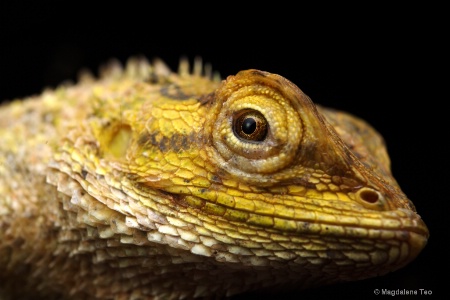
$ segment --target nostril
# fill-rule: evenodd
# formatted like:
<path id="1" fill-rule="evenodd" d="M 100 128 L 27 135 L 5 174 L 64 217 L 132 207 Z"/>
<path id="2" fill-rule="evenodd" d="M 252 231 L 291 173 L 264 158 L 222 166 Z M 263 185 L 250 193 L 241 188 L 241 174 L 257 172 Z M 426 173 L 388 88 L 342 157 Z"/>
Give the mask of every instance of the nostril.
<path id="1" fill-rule="evenodd" d="M 360 191 L 359 195 L 361 199 L 361 200 L 365 201 L 369 203 L 374 203 L 378 201 L 379 199 L 379 194 L 375 191 L 369 189 L 365 189 L 365 190 Z"/>
<path id="2" fill-rule="evenodd" d="M 356 194 L 356 200 L 361 204 L 367 208 L 370 209 L 379 210 L 383 210 L 387 208 L 385 199 L 381 193 L 376 190 L 372 189 L 373 188 L 364 187 L 359 190 Z"/>

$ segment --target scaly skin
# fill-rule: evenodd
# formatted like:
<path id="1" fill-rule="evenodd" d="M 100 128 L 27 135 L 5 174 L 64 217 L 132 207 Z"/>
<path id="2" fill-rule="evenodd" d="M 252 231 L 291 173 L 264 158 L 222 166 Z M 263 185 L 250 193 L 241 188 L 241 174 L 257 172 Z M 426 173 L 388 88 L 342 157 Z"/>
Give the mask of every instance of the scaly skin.
<path id="1" fill-rule="evenodd" d="M 426 244 L 429 232 L 412 204 L 402 192 L 390 172 L 389 159 L 381 137 L 365 122 L 345 113 L 316 106 L 292 83 L 281 76 L 256 70 L 243 71 L 222 81 L 201 75 L 201 63 L 195 65 L 193 74 L 189 73 L 186 61 L 181 62 L 179 74 L 172 73 L 158 60 L 152 66 L 143 60 L 131 59 L 124 71 L 113 63 L 98 81 L 85 75 L 78 84 L 45 91 L 41 95 L 0 106 L 0 299 L 14 299 L 30 297 L 84 299 L 173 299 L 205 296 L 218 298 L 260 288 L 304 288 L 378 276 L 402 267 L 414 259 Z"/>

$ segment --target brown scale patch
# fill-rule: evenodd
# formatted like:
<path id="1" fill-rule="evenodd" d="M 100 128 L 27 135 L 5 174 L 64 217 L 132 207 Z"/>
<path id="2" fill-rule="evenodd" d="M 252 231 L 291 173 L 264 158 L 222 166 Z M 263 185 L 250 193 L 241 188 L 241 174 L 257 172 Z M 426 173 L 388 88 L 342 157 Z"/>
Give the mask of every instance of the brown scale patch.
<path id="1" fill-rule="evenodd" d="M 140 136 L 138 140 L 138 144 L 142 147 L 156 147 L 162 152 L 167 152 L 171 151 L 176 152 L 182 150 L 187 150 L 191 148 L 192 143 L 196 143 L 200 140 L 196 134 L 192 133 L 188 135 L 174 134 L 170 137 L 163 136 L 159 131 L 154 133 L 145 133 Z"/>
<path id="2" fill-rule="evenodd" d="M 316 184 L 309 182 L 310 175 L 303 175 L 305 176 L 299 177 L 286 179 L 279 182 L 278 185 L 281 186 L 295 185 L 302 186 L 306 188 L 312 189 L 316 189 Z"/>
<path id="3" fill-rule="evenodd" d="M 186 200 L 185 197 L 185 195 L 177 194 L 169 192 L 163 190 L 159 190 L 159 192 L 172 201 L 172 202 L 177 204 L 183 207 L 188 207 L 189 205 Z"/>
<path id="4" fill-rule="evenodd" d="M 210 94 L 203 95 L 198 99 L 201 105 L 209 104 L 214 102 L 215 98 L 215 93 L 208 93 Z"/>
<path id="5" fill-rule="evenodd" d="M 190 95 L 186 94 L 180 86 L 175 84 L 170 84 L 172 85 L 164 86 L 160 89 L 160 93 L 166 97 L 176 100 L 184 100 L 192 98 L 192 95 Z"/>
<path id="6" fill-rule="evenodd" d="M 160 82 L 160 79 L 158 75 L 154 73 L 151 73 L 146 81 L 147 82 L 151 84 L 156 84 Z"/>
<path id="7" fill-rule="evenodd" d="M 137 142 L 139 146 L 143 147 L 147 145 L 147 143 L 153 139 L 155 138 L 155 137 L 147 132 L 144 133 L 139 136 L 139 137 Z"/>

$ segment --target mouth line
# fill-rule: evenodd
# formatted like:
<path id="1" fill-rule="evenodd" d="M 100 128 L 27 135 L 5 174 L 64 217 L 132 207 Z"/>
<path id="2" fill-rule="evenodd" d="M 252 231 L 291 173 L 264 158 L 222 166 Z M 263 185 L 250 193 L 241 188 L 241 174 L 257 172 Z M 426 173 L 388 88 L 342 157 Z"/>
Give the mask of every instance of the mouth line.
<path id="1" fill-rule="evenodd" d="M 310 234 L 327 234 L 344 237 L 353 235 L 345 233 L 350 232 L 362 237 L 369 235 L 382 235 L 384 240 L 383 232 L 390 233 L 396 232 L 395 236 L 405 235 L 409 232 L 428 238 L 429 232 L 424 222 L 416 212 L 403 208 L 398 208 L 394 210 L 381 211 L 371 210 L 355 203 L 336 200 L 327 200 L 314 198 L 302 199 L 304 201 L 296 201 L 290 198 L 280 202 L 267 202 L 257 199 L 248 199 L 236 196 L 234 201 L 212 201 L 199 195 L 193 196 L 188 196 L 202 200 L 198 202 L 186 203 L 184 207 L 191 207 L 195 210 L 203 211 L 204 207 L 209 207 L 209 213 L 233 222 L 244 223 L 261 228 L 273 229 L 277 231 Z"/>
<path id="2" fill-rule="evenodd" d="M 314 225 L 323 226 L 330 230 L 333 228 L 341 228 L 344 230 L 359 230 L 374 231 L 382 233 L 383 232 L 392 232 L 401 234 L 403 232 L 408 232 L 423 236 L 423 237 L 428 238 L 429 236 L 429 232 L 427 228 L 422 221 L 420 221 L 421 225 L 415 226 L 402 226 L 394 228 L 385 227 L 381 226 L 371 226 L 356 224 L 342 224 L 331 222 L 316 221 L 302 220 L 294 220 L 294 222 L 301 224 L 310 224 Z M 308 227 L 308 225 L 304 225 L 304 227 Z"/>
<path id="3" fill-rule="evenodd" d="M 399 232 L 397 233 L 405 232 L 409 232 L 424 236 L 424 237 L 428 238 L 429 235 L 428 230 L 425 226 L 421 227 L 422 226 L 411 226 L 403 227 L 391 228 L 379 226 L 365 226 L 356 224 L 350 225 L 352 224 L 341 224 L 333 223 L 321 222 L 317 222 L 317 223 L 325 225 L 329 225 L 340 226 L 344 228 L 358 228 L 368 230 L 373 230 L 381 232 Z"/>
<path id="4" fill-rule="evenodd" d="M 379 239 L 392 239 L 404 240 L 408 238 L 411 234 L 420 236 L 427 240 L 429 236 L 429 232 L 427 227 L 419 215 L 414 212 L 410 211 L 397 214 L 392 213 L 382 217 L 372 217 L 380 214 L 368 214 L 369 217 L 363 215 L 339 216 L 334 216 L 330 213 L 322 214 L 317 214 L 311 211 L 310 214 L 304 217 L 300 216 L 288 216 L 277 213 L 271 215 L 266 213 L 258 212 L 251 212 L 247 221 L 250 224 L 274 229 L 278 231 L 291 232 L 299 234 L 316 234 L 340 237 Z M 252 220 L 258 220 L 258 217 L 271 219 L 274 221 L 263 224 L 256 222 L 252 222 Z"/>
<path id="5" fill-rule="evenodd" d="M 306 233 L 307 229 L 311 229 L 314 227 L 334 227 L 337 233 L 339 228 L 351 230 L 369 230 L 381 232 L 412 232 L 428 238 L 429 232 L 427 227 L 419 215 L 415 212 L 404 209 L 399 209 L 391 211 L 381 212 L 363 212 L 353 211 L 353 213 L 343 214 L 338 214 L 333 211 L 326 211 L 318 212 L 313 209 L 303 209 L 299 215 L 295 215 L 300 209 L 296 208 L 293 214 L 283 213 L 281 209 L 270 213 L 263 211 L 248 211 L 249 215 L 273 218 L 275 224 L 279 223 L 281 224 L 286 223 L 286 228 L 281 227 L 277 229 L 284 229 L 290 231 L 299 231 L 294 228 L 305 228 L 305 231 L 299 230 Z M 352 212 L 350 209 L 348 212 Z"/>
<path id="6" fill-rule="evenodd" d="M 316 220 L 296 218 L 296 219 L 274 216 L 271 217 L 259 215 L 252 215 L 244 222 L 253 227 L 265 228 L 286 234 L 290 233 L 294 236 L 302 237 L 303 236 L 326 236 L 341 239 L 382 240 L 396 240 L 410 243 L 411 240 L 419 240 L 426 241 L 430 235 L 424 222 L 420 219 L 416 219 L 411 221 L 407 219 L 403 222 L 398 222 L 398 226 L 387 226 L 382 223 L 378 224 L 370 224 L 370 222 L 365 222 L 368 224 L 362 224 L 357 222 L 349 223 L 340 223 L 336 221 Z M 273 220 L 270 222 L 260 222 L 265 219 Z M 423 245 L 423 242 L 418 243 Z"/>

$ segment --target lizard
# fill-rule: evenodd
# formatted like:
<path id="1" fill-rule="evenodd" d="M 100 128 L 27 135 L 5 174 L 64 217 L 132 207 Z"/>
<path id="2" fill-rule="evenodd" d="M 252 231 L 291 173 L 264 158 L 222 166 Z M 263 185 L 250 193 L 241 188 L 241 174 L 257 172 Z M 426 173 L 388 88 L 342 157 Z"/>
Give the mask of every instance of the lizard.
<path id="1" fill-rule="evenodd" d="M 352 114 L 315 104 L 292 82 L 280 75 L 254 69 L 244 70 L 223 79 L 197 58 L 192 71 L 187 59 L 181 59 L 178 72 L 172 72 L 162 60 L 149 61 L 142 57 L 131 57 L 124 67 L 116 61 L 101 70 L 98 77 L 85 72 L 75 84 L 64 84 L 37 95 L 11 101 L 0 108 L 0 299 L 42 298 L 49 299 L 159 299 L 222 298 L 253 290 L 304 289 L 379 276 L 403 267 L 415 259 L 426 245 L 429 235 L 427 227 L 392 175 L 389 158 L 383 138 L 371 125 Z"/>

